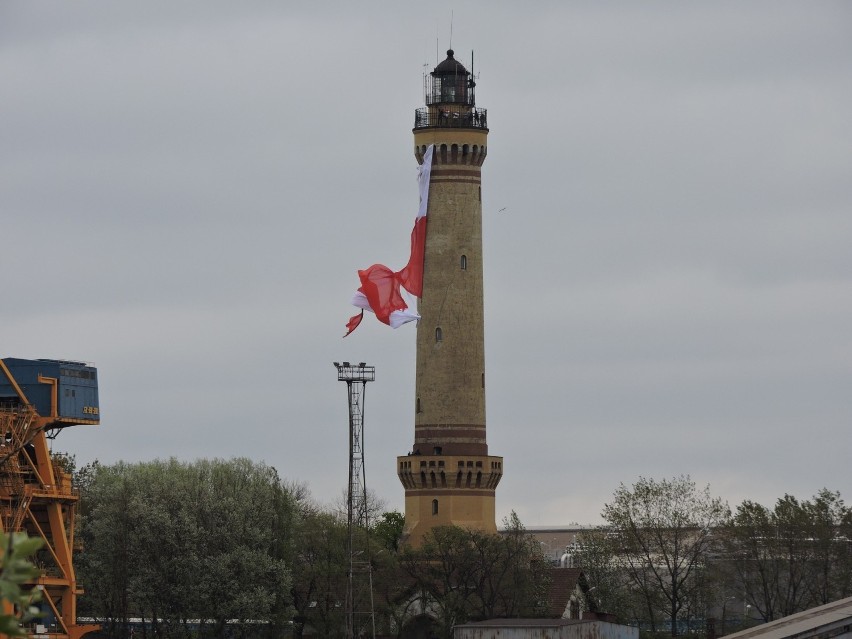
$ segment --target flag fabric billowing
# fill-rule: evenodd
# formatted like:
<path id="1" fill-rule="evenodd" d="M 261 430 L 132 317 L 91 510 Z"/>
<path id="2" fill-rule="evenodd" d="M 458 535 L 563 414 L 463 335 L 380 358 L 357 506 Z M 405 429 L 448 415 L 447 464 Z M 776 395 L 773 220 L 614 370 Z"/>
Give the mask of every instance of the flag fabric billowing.
<path id="1" fill-rule="evenodd" d="M 403 296 L 401 289 L 417 297 L 422 296 L 428 198 L 434 145 L 430 145 L 425 153 L 423 162 L 418 169 L 418 177 L 420 200 L 418 212 L 411 235 L 411 250 L 408 262 L 404 268 L 399 271 L 394 271 L 381 264 L 375 264 L 364 270 L 358 270 L 361 285 L 353 297 L 352 304 L 362 309 L 361 313 L 350 318 L 344 338 L 352 333 L 362 320 L 364 309 L 373 312 L 380 321 L 394 328 L 421 318 L 415 311 L 411 310 Z"/>
<path id="2" fill-rule="evenodd" d="M 370 308 L 382 323 L 389 324 L 390 315 L 394 311 L 406 309 L 407 305 L 401 295 L 396 273 L 384 265 L 374 264 L 367 269 L 357 271 L 362 285 L 359 290 L 366 298 Z"/>
<path id="3" fill-rule="evenodd" d="M 419 298 L 422 296 L 423 275 L 426 229 L 426 216 L 416 218 L 414 227 L 411 234 L 411 251 L 408 264 L 399 272 L 399 279 L 400 285 L 413 295 Z"/>
<path id="4" fill-rule="evenodd" d="M 363 317 L 364 310 L 362 309 L 359 313 L 351 317 L 346 326 L 347 330 L 346 336 L 347 335 L 354 331 L 362 321 Z"/>

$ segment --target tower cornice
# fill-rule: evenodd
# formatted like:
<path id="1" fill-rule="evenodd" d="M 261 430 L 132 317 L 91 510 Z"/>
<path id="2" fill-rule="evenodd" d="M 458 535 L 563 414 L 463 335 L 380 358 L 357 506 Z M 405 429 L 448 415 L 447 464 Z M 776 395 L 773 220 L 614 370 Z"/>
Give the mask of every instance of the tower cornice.
<path id="1" fill-rule="evenodd" d="M 415 147 L 414 152 L 419 164 L 422 164 L 424 155 L 429 145 L 434 144 L 433 166 L 447 165 L 451 164 L 481 167 L 487 154 L 487 132 L 479 131 L 467 131 L 440 129 L 435 129 L 424 131 L 415 131 Z"/>
<path id="2" fill-rule="evenodd" d="M 499 456 L 477 455 L 408 455 L 397 457 L 397 470 L 400 480 L 408 491 L 425 491 L 430 493 L 440 489 L 447 494 L 472 494 L 471 492 L 491 491 L 491 495 L 503 476 L 503 458 Z"/>

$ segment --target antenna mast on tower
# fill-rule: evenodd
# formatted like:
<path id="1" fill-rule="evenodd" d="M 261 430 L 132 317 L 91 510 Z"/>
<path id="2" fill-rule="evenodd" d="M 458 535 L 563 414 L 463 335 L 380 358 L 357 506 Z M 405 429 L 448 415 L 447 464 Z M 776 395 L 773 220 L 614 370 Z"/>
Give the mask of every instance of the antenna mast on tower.
<path id="1" fill-rule="evenodd" d="M 338 375 L 338 381 L 344 381 L 347 385 L 349 409 L 349 475 L 347 495 L 347 520 L 348 530 L 347 553 L 349 557 L 346 598 L 346 639 L 357 639 L 364 636 L 375 637 L 375 624 L 369 539 L 369 522 L 364 459 L 364 400 L 366 383 L 375 380 L 375 367 L 362 362 L 356 365 L 334 362 Z"/>

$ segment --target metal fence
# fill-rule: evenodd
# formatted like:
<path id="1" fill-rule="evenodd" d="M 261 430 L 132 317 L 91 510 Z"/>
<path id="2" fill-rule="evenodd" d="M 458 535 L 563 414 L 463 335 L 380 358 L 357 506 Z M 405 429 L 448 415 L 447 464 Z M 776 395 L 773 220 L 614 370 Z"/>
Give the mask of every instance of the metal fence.
<path id="1" fill-rule="evenodd" d="M 416 109 L 414 129 L 437 128 L 462 128 L 487 129 L 487 110 L 473 107 L 448 105 L 443 106 L 423 107 Z"/>

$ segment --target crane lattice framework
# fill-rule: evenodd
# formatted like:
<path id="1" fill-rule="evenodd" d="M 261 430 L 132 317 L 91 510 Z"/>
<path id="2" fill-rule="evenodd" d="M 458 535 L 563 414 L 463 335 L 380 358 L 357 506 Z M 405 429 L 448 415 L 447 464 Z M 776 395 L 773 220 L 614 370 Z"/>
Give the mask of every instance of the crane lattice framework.
<path id="1" fill-rule="evenodd" d="M 96 369 L 86 364 L 56 360 L 27 360 L 8 358 L 0 360 L 0 532 L 23 532 L 43 540 L 45 546 L 35 555 L 34 562 L 43 572 L 28 585 L 42 590 L 41 616 L 26 629 L 28 635 L 53 639 L 78 639 L 100 627 L 93 625 L 78 625 L 76 621 L 76 599 L 83 591 L 77 581 L 73 563 L 75 516 L 79 493 L 72 485 L 71 473 L 54 463 L 48 443 L 48 433 L 54 434 L 67 426 L 99 423 L 99 410 Z"/>
<path id="2" fill-rule="evenodd" d="M 368 533 L 369 529 L 369 510 L 367 500 L 364 457 L 364 397 L 367 382 L 375 381 L 375 367 L 362 362 L 356 365 L 345 362 L 341 363 L 335 362 L 339 380 L 347 383 L 349 410 L 349 469 L 347 499 L 347 519 L 348 533 L 347 552 L 349 560 L 346 597 L 347 639 L 353 639 L 366 636 L 375 637 L 375 623 L 373 598 L 371 562 Z"/>

